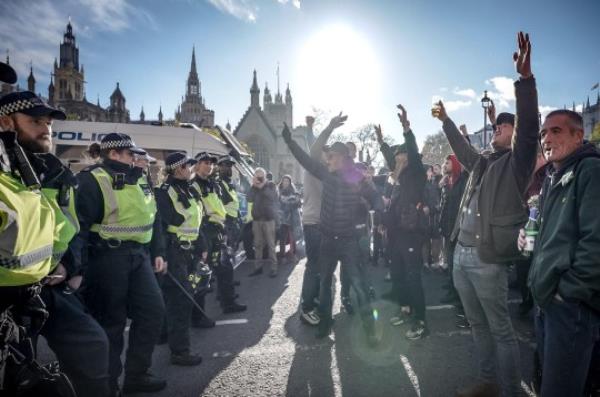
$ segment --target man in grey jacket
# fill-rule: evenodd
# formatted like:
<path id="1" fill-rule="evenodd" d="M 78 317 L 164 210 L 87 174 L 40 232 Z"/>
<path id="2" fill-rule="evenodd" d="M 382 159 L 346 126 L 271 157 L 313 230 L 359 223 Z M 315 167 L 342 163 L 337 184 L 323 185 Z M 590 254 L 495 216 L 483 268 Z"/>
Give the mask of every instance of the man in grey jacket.
<path id="1" fill-rule="evenodd" d="M 471 147 L 447 115 L 441 101 L 438 109 L 434 108 L 433 115 L 443 121 L 443 129 L 457 158 L 470 174 L 460 206 L 460 213 L 451 239 L 458 239 L 454 259 L 453 278 L 470 324 L 479 362 L 479 384 L 458 394 L 460 396 L 493 395 L 516 396 L 521 394 L 520 361 L 518 343 L 509 314 L 507 298 L 508 290 L 508 267 L 511 261 L 520 257 L 516 243 L 519 227 L 526 223 L 527 215 L 524 197 L 535 166 L 539 127 L 537 94 L 530 62 L 531 45 L 528 36 L 520 32 L 518 36 L 519 51 L 513 56 L 520 79 L 515 84 L 517 119 L 516 132 L 512 122 L 513 116 L 508 114 L 500 114 L 491 143 L 493 150 L 490 154 L 481 154 Z M 495 367 L 497 362 L 500 388 L 496 382 Z"/>

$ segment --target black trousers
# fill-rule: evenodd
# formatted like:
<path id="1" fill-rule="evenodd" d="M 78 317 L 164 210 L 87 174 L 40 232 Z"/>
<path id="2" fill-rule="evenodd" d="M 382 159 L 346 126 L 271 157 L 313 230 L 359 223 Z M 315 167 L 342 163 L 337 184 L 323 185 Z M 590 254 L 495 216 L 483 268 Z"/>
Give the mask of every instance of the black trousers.
<path id="1" fill-rule="evenodd" d="M 255 260 L 255 254 L 253 237 L 252 226 L 252 222 L 249 222 L 243 225 L 242 232 L 242 239 L 243 245 L 245 252 L 247 260 Z"/>
<path id="2" fill-rule="evenodd" d="M 166 320 L 168 340 L 169 346 L 173 354 L 181 354 L 188 353 L 190 349 L 190 329 L 193 304 L 190 300 L 169 276 L 163 276 L 161 286 L 164 298 L 166 311 Z M 169 264 L 169 272 L 186 290 L 190 296 L 195 295 L 188 277 L 193 271 L 194 261 L 197 260 L 194 256 L 191 250 L 184 250 L 174 241 L 170 241 L 167 248 L 167 260 Z"/>
<path id="3" fill-rule="evenodd" d="M 111 389 L 117 389 L 118 380 L 123 368 L 120 357 L 124 346 L 124 334 L 127 318 L 131 319 L 128 348 L 126 355 L 125 372 L 126 376 L 134 376 L 144 374 L 151 366 L 154 347 L 160 335 L 165 309 L 161 292 L 154 274 L 147 247 L 140 247 L 109 249 L 111 248 L 94 249 L 90 252 L 88 268 L 84 277 L 84 293 L 85 301 L 94 317 L 106 332 L 109 342 L 109 372 Z"/>
<path id="4" fill-rule="evenodd" d="M 233 276 L 234 272 L 232 261 L 221 257 L 223 245 L 223 227 L 210 222 L 208 222 L 201 227 L 207 241 L 208 263 L 216 277 L 217 285 L 217 292 L 222 306 L 226 306 L 232 304 L 235 299 L 235 293 Z M 202 307 L 204 303 L 204 294 L 197 294 L 195 297 L 197 303 Z M 193 310 L 193 317 L 198 319 L 203 316 L 195 307 Z"/>
<path id="5" fill-rule="evenodd" d="M 109 343 L 103 328 L 86 311 L 78 297 L 72 294 L 65 294 L 63 285 L 56 286 L 44 286 L 40 295 L 46 306 L 49 316 L 40 332 L 45 338 L 60 362 L 61 368 L 68 376 L 72 382 L 78 395 L 83 396 L 104 397 L 109 395 L 109 377 L 108 372 L 109 350 Z"/>
<path id="6" fill-rule="evenodd" d="M 321 282 L 320 286 L 319 301 L 320 299 L 319 313 L 324 324 L 330 324 L 332 320 L 332 283 L 333 275 L 337 266 L 337 262 L 340 261 L 349 283 L 354 290 L 357 298 L 359 310 L 364 326 L 367 330 L 372 330 L 374 325 L 373 311 L 368 296 L 368 289 L 362 269 L 360 265 L 360 259 L 359 242 L 358 237 L 347 237 L 329 236 L 323 235 L 321 242 L 319 257 Z"/>
<path id="7" fill-rule="evenodd" d="M 391 264 L 390 268 L 392 285 L 392 292 L 395 296 L 400 306 L 410 306 L 417 320 L 425 321 L 425 300 L 421 276 L 423 261 L 422 250 L 424 238 L 417 233 L 400 232 L 395 231 L 390 234 L 391 256 Z"/>

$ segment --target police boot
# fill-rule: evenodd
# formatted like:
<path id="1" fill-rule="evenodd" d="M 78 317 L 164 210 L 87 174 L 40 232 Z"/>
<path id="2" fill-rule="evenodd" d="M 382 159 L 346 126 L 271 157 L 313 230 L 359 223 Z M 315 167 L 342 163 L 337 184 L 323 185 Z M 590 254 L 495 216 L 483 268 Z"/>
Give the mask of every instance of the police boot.
<path id="1" fill-rule="evenodd" d="M 171 356 L 171 362 L 173 365 L 184 366 L 195 366 L 201 364 L 203 358 L 199 355 L 194 354 L 187 352 L 182 353 L 178 354 L 173 353 Z"/>
<path id="2" fill-rule="evenodd" d="M 237 301 L 233 301 L 228 304 L 224 304 L 223 307 L 223 313 L 226 314 L 241 312 L 246 311 L 247 307 L 245 304 L 241 304 L 236 302 Z"/>
<path id="3" fill-rule="evenodd" d="M 167 384 L 166 380 L 159 378 L 148 372 L 145 373 L 132 375 L 126 374 L 123 386 L 123 394 L 142 392 L 156 392 L 164 389 Z"/>

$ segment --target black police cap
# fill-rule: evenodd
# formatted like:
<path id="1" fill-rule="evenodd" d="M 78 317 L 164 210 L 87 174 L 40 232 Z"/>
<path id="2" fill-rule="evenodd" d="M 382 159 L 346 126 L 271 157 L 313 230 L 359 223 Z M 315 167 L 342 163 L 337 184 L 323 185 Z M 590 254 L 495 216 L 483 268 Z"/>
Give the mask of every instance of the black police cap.
<path id="1" fill-rule="evenodd" d="M 176 168 L 185 164 L 189 164 L 192 165 L 197 163 L 197 161 L 187 156 L 186 152 L 176 152 L 168 155 L 165 161 L 165 167 L 169 170 L 176 169 Z"/>
<path id="2" fill-rule="evenodd" d="M 0 98 L 0 116 L 4 116 L 16 113 L 22 113 L 33 117 L 48 116 L 53 119 L 63 120 L 67 119 L 65 113 L 57 109 L 52 107 L 34 93 L 29 91 L 22 91 L 8 94 Z"/>
<path id="3" fill-rule="evenodd" d="M 141 148 L 137 147 L 134 142 L 129 135 L 122 133 L 109 133 L 102 138 L 100 145 L 101 149 L 128 149 L 135 154 L 141 155 L 145 155 L 146 151 Z"/>

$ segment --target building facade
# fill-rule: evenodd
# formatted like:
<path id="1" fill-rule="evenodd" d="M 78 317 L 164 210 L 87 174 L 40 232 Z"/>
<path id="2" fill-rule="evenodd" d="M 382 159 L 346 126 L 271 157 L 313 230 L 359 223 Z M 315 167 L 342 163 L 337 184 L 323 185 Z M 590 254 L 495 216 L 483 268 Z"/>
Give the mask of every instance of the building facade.
<path id="1" fill-rule="evenodd" d="M 274 98 L 266 84 L 263 96 L 263 107 L 260 103 L 260 89 L 258 85 L 256 71 L 254 71 L 250 94 L 250 105 L 242 117 L 234 131 L 235 137 L 246 145 L 252 153 L 257 164 L 273 173 L 276 181 L 286 174 L 291 175 L 294 183 L 302 182 L 303 169 L 290 153 L 281 135 L 285 122 L 292 130 L 292 137 L 303 147 L 308 150 L 307 136 L 311 131 L 309 126 L 298 126 L 293 129 L 293 104 L 291 92 L 288 84 L 285 94 L 285 101 L 278 88 Z"/>

